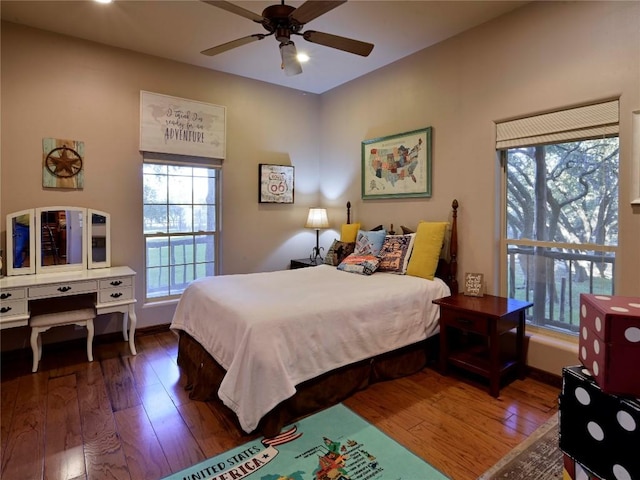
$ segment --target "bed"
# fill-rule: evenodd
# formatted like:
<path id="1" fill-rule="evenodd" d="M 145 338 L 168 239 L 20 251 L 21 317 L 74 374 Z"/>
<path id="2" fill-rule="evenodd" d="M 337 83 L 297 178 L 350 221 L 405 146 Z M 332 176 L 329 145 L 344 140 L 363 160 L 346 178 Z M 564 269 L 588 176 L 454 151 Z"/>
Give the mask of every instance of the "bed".
<path id="1" fill-rule="evenodd" d="M 457 292 L 457 214 L 458 202 L 454 200 L 435 277 L 432 281 L 416 276 L 380 271 L 365 276 L 343 271 L 332 265 L 281 271 L 209 277 L 193 281 L 182 294 L 171 324 L 171 329 L 179 334 L 178 363 L 186 376 L 190 398 L 204 401 L 219 400 L 234 412 L 240 427 L 247 433 L 258 431 L 266 436 L 276 435 L 284 425 L 294 419 L 339 402 L 372 383 L 415 373 L 425 366 L 434 351 L 434 338 L 438 332 L 438 309 L 431 301 Z M 347 208 L 347 225 L 351 225 L 349 202 Z"/>

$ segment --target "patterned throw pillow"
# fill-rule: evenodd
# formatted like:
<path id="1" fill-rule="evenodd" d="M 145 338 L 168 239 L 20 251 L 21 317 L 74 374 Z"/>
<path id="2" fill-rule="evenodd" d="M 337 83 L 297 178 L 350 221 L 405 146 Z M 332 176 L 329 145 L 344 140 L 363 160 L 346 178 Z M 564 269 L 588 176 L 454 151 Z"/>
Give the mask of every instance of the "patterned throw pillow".
<path id="1" fill-rule="evenodd" d="M 385 229 L 377 231 L 359 231 L 356 239 L 356 243 L 354 253 L 361 255 L 369 255 L 378 256 L 386 235 Z"/>
<path id="2" fill-rule="evenodd" d="M 349 255 L 354 252 L 355 242 L 343 242 L 336 239 L 331 246 L 328 251 L 325 257 L 324 262 L 325 264 L 333 266 L 337 266 L 341 263 L 343 259 Z"/>
<path id="3" fill-rule="evenodd" d="M 378 267 L 380 262 L 378 257 L 371 255 L 360 255 L 353 253 L 345 258 L 338 266 L 337 268 L 346 272 L 355 273 L 363 275 L 370 275 L 374 273 Z"/>
<path id="4" fill-rule="evenodd" d="M 390 235 L 386 236 L 379 256 L 381 259 L 379 267 L 379 271 L 387 271 L 393 273 L 402 274 L 406 273 L 408 263 L 412 252 L 415 239 L 415 234 L 408 234 L 406 235 Z"/>

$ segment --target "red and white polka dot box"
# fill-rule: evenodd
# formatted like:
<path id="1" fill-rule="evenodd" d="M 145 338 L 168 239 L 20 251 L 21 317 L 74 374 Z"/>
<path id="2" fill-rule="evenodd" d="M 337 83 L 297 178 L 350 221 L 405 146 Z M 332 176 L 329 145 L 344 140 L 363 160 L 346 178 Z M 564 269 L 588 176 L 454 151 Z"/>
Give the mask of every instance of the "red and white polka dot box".
<path id="1" fill-rule="evenodd" d="M 640 297 L 630 297 L 584 294 L 580 294 L 579 359 L 584 366 L 589 369 L 598 384 L 605 393 L 640 397 Z"/>

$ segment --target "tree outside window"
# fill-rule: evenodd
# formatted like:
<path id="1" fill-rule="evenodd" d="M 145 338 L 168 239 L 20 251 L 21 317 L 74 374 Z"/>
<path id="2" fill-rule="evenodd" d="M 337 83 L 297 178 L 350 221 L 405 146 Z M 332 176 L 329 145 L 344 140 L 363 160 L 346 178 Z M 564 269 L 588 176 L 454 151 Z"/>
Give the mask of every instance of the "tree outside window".
<path id="1" fill-rule="evenodd" d="M 579 324 L 579 293 L 614 294 L 615 255 L 618 239 L 618 186 L 619 142 L 617 136 L 571 142 L 513 148 L 502 151 L 506 172 L 506 227 L 505 238 L 507 249 L 506 272 L 509 297 L 533 301 L 534 306 L 529 313 L 531 323 L 545 327 L 575 333 Z"/>

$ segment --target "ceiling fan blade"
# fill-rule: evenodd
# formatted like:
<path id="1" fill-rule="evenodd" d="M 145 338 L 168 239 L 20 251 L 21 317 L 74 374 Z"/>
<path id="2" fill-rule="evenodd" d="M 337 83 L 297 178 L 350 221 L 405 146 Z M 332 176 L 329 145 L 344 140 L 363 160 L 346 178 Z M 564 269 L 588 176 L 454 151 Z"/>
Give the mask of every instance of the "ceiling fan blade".
<path id="1" fill-rule="evenodd" d="M 251 20 L 257 23 L 261 23 L 267 19 L 255 13 L 238 6 L 229 2 L 221 0 L 200 0 L 205 3 L 222 9 L 235 14 L 242 16 Z"/>
<path id="2" fill-rule="evenodd" d="M 213 56 L 227 51 L 240 46 L 265 38 L 268 35 L 262 34 L 256 34 L 240 38 L 217 46 L 204 50 L 201 53 L 208 56 Z"/>
<path id="3" fill-rule="evenodd" d="M 322 45 L 359 55 L 366 57 L 370 54 L 374 47 L 373 44 L 335 35 L 310 30 L 304 32 L 302 35 L 305 40 Z"/>
<path id="4" fill-rule="evenodd" d="M 295 10 L 289 17 L 300 24 L 303 25 L 324 14 L 346 2 L 347 0 L 322 1 L 318 0 L 308 0 Z"/>
<path id="5" fill-rule="evenodd" d="M 297 75 L 302 73 L 302 68 L 297 58 L 297 51 L 295 45 L 292 41 L 280 43 L 280 50 L 282 61 L 282 67 L 284 70 L 286 75 L 289 76 Z"/>

